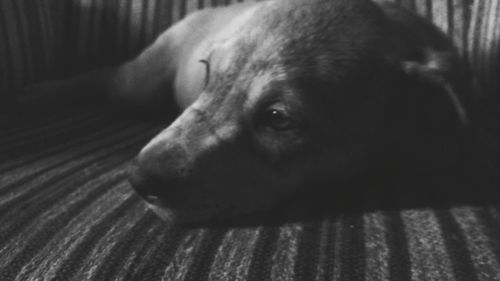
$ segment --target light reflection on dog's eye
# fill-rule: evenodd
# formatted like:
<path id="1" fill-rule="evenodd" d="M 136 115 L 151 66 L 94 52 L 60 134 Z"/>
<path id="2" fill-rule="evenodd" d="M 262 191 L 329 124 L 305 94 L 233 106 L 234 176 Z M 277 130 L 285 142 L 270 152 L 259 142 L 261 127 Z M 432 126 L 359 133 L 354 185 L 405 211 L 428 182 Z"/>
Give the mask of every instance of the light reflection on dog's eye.
<path id="1" fill-rule="evenodd" d="M 264 112 L 262 118 L 263 125 L 277 131 L 282 131 L 290 129 L 293 127 L 292 119 L 288 114 L 283 108 L 275 107 L 271 107 Z"/>

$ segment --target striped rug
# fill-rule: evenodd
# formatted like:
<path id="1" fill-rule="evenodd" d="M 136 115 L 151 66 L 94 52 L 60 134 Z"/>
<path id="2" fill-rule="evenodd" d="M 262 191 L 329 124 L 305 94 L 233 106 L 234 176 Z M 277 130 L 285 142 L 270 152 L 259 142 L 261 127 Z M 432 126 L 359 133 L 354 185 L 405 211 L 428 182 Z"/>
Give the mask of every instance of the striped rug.
<path id="1" fill-rule="evenodd" d="M 162 126 L 135 120 L 101 107 L 62 110 L 48 114 L 0 113 L 0 281 L 21 280 L 280 280 L 382 280 L 405 281 L 435 280 L 480 281 L 500 280 L 500 158 L 498 121 L 491 122 L 488 129 L 475 130 L 469 142 L 470 148 L 466 156 L 467 168 L 447 176 L 430 176 L 426 180 L 410 178 L 381 183 L 369 178 L 345 187 L 343 191 L 323 198 L 318 210 L 308 213 L 307 205 L 318 203 L 306 196 L 284 210 L 234 224 L 179 227 L 165 224 L 149 211 L 131 189 L 122 170 L 137 152 Z M 23 85 L 112 62 L 116 62 L 133 55 L 167 26 L 197 8 L 241 2 L 237 0 L 39 0 L 0 0 L 0 106 Z M 393 0 L 427 17 L 452 36 L 470 65 L 481 96 L 498 96 L 500 4 L 500 0 Z M 286 219 L 267 220 L 285 214 Z"/>
<path id="2" fill-rule="evenodd" d="M 341 208 L 305 218 L 272 223 L 240 225 L 209 225 L 194 227 L 178 227 L 165 224 L 149 211 L 129 187 L 122 169 L 145 142 L 162 127 L 148 122 L 135 121 L 101 107 L 64 110 L 43 115 L 31 114 L 2 115 L 0 126 L 0 281 L 20 280 L 193 280 L 394 280 L 428 280 L 487 281 L 500 280 L 500 217 L 499 192 L 486 193 L 479 180 L 469 193 L 451 185 L 451 191 L 409 180 L 392 183 L 393 187 L 385 190 L 369 182 L 359 189 L 369 191 L 362 195 L 354 191 L 355 208 Z M 428 204 L 409 204 L 418 196 L 436 201 Z M 331 204 L 349 205 L 347 198 L 331 198 Z M 374 198 L 382 202 L 392 202 L 388 206 L 363 204 Z M 485 171 L 485 166 L 474 165 L 479 171 Z M 434 183 L 445 185 L 446 179 Z M 492 157 L 491 165 L 500 158 Z M 483 146 L 484 154 L 491 151 Z"/>

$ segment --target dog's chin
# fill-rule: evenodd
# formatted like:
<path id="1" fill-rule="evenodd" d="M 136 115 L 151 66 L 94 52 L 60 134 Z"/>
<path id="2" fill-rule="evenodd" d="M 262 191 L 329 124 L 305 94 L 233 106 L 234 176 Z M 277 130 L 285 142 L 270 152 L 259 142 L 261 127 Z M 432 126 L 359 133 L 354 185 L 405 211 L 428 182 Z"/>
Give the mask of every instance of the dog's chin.
<path id="1" fill-rule="evenodd" d="M 217 225 L 229 223 L 230 224 L 234 223 L 234 220 L 243 217 L 248 217 L 265 212 L 274 207 L 274 205 L 270 204 L 255 206 L 249 206 L 246 208 L 237 208 L 228 204 L 214 204 L 211 206 L 190 206 L 177 204 L 170 202 L 166 202 L 159 198 L 149 198 L 143 201 L 151 211 L 152 211 L 167 224 L 185 226 L 204 226 L 216 224 Z"/>

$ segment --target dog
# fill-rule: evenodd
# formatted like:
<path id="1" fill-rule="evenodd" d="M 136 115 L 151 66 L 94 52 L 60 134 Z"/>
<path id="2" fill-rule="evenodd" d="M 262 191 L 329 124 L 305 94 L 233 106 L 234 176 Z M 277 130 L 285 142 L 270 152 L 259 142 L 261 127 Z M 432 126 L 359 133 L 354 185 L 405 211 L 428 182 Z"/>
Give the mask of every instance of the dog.
<path id="1" fill-rule="evenodd" d="M 291 194 L 310 187 L 307 183 L 312 179 L 338 179 L 360 175 L 363 171 L 381 169 L 389 174 L 410 171 L 439 169 L 453 162 L 460 131 L 470 123 L 464 103 L 465 72 L 456 49 L 450 39 L 426 20 L 396 5 L 379 1 L 359 0 L 272 0 L 205 9 L 191 14 L 165 31 L 147 48 L 135 58 L 119 66 L 101 69 L 66 80 L 35 87 L 39 99 L 50 100 L 46 95 L 61 96 L 73 88 L 86 93 L 104 91 L 115 102 L 141 111 L 163 113 L 173 102 L 181 110 L 180 115 L 142 149 L 129 168 L 130 182 L 134 189 L 160 217 L 170 222 L 188 223 L 235 216 L 270 209 Z"/>

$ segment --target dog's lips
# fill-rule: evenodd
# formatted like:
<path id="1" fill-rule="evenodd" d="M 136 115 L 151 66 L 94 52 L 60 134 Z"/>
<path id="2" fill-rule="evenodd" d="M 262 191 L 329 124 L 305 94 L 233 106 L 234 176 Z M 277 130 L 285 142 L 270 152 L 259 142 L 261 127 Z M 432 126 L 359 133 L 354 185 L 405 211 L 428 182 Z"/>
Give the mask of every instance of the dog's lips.
<path id="1" fill-rule="evenodd" d="M 147 207 L 160 217 L 160 218 L 168 223 L 172 223 L 172 224 L 177 222 L 177 217 L 174 211 L 161 205 L 155 204 L 150 203 L 146 202 Z"/>
<path id="2" fill-rule="evenodd" d="M 173 209 L 167 206 L 158 196 L 150 195 L 143 199 L 147 207 L 157 215 L 164 221 L 170 224 L 175 224 L 178 222 L 178 218 L 176 214 L 177 212 Z"/>

